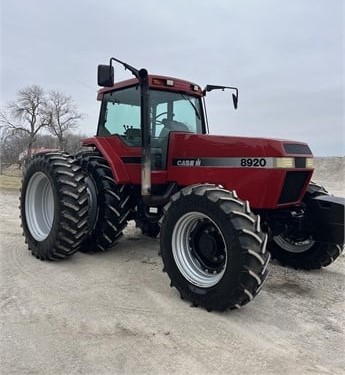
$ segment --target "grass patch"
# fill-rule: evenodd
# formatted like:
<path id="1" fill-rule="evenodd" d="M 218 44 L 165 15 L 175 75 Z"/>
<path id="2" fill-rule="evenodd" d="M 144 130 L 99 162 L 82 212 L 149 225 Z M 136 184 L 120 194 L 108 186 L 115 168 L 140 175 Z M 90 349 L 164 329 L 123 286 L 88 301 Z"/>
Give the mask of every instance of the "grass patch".
<path id="1" fill-rule="evenodd" d="M 19 190 L 21 186 L 21 177 L 9 176 L 4 175 L 0 175 L 0 191 L 19 191 Z"/>

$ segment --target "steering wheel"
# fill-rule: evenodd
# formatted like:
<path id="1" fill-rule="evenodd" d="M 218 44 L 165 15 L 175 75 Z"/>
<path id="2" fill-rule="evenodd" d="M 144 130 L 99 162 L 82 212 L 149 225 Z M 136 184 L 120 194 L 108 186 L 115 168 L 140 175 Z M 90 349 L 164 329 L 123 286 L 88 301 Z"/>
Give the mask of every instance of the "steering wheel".
<path id="1" fill-rule="evenodd" d="M 168 114 L 167 110 L 166 112 L 163 112 L 158 115 L 154 118 L 154 122 L 160 124 L 162 124 L 162 120 L 157 120 L 158 118 L 164 115 L 167 115 Z"/>

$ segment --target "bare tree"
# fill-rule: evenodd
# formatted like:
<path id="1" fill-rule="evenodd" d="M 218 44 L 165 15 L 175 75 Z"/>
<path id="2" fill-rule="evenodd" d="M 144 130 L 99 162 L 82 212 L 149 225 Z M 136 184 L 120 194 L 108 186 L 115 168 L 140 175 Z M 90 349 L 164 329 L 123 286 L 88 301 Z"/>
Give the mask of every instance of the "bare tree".
<path id="1" fill-rule="evenodd" d="M 31 158 L 31 151 L 37 135 L 40 130 L 48 126 L 51 121 L 45 109 L 45 94 L 43 89 L 37 85 L 33 85 L 23 89 L 18 92 L 16 101 L 10 103 L 4 108 L 0 110 L 0 127 L 6 129 L 10 134 L 14 136 L 18 134 L 25 134 L 28 136 L 27 147 L 27 157 Z"/>
<path id="2" fill-rule="evenodd" d="M 61 150 L 68 149 L 72 151 L 80 147 L 80 135 L 75 135 L 70 131 L 78 127 L 78 120 L 83 117 L 78 111 L 71 98 L 58 91 L 51 91 L 47 96 L 41 87 L 37 85 L 33 85 L 23 89 L 18 92 L 16 100 L 7 104 L 8 105 L 0 109 L 0 162 L 17 162 L 20 155 L 24 150 L 26 154 L 24 162 L 30 159 L 33 153 L 33 145 L 51 149 L 58 148 Z M 43 129 L 47 129 L 53 136 L 42 133 Z"/>
<path id="3" fill-rule="evenodd" d="M 22 162 L 20 158 L 21 154 L 25 160 L 25 155 L 28 142 L 29 144 L 29 137 L 27 133 L 21 132 L 16 132 L 16 134 L 9 133 L 7 137 L 1 140 L 1 149 L 2 159 L 3 163 L 12 164 Z"/>
<path id="4" fill-rule="evenodd" d="M 81 149 L 82 145 L 82 140 L 88 137 L 84 134 L 68 133 L 66 139 L 65 147 L 65 151 L 71 154 L 74 154 Z"/>
<path id="5" fill-rule="evenodd" d="M 7 140 L 10 136 L 11 135 L 6 128 L 0 128 L 0 175 L 2 175 L 2 171 L 3 163 L 6 159 L 5 149 L 6 147 L 6 142 Z"/>
<path id="6" fill-rule="evenodd" d="M 78 112 L 77 108 L 73 102 L 71 97 L 57 91 L 50 91 L 47 99 L 46 106 L 46 118 L 50 118 L 50 122 L 48 128 L 51 133 L 57 137 L 58 143 L 58 147 L 60 150 L 64 150 L 66 146 L 66 136 L 70 130 L 78 128 L 78 120 L 82 119 L 82 114 Z"/>

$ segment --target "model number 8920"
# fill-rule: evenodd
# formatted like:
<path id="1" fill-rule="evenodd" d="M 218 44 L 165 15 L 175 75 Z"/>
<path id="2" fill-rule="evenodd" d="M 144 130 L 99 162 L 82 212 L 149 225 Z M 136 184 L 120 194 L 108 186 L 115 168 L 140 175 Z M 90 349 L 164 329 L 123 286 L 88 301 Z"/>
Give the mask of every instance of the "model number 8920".
<path id="1" fill-rule="evenodd" d="M 242 158 L 241 161 L 241 166 L 244 167 L 265 167 L 266 165 L 266 160 L 263 158 Z"/>

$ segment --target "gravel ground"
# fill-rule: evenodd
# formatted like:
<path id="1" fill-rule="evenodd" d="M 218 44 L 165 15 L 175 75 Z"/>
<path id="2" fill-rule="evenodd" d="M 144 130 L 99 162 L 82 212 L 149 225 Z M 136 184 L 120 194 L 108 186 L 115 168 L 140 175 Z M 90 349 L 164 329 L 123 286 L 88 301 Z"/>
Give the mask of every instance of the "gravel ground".
<path id="1" fill-rule="evenodd" d="M 250 303 L 239 310 L 222 313 L 208 313 L 203 309 L 191 307 L 189 303 L 180 299 L 176 290 L 169 287 L 169 279 L 162 272 L 161 260 L 158 256 L 159 240 L 144 238 L 131 222 L 123 239 L 115 249 L 106 253 L 89 255 L 80 253 L 63 262 L 40 262 L 28 252 L 22 236 L 18 216 L 18 193 L 1 193 L 0 202 L 1 226 L 0 230 L 1 290 L 0 308 L 1 314 L 0 368 L 2 374 L 241 374 L 345 374 L 345 305 L 344 301 L 345 281 L 345 255 L 324 270 L 307 272 L 284 268 L 272 262 L 268 279 L 261 293 Z M 332 158 L 318 163 L 314 181 L 324 182 L 329 191 L 345 196 L 343 175 L 345 158 Z"/>

